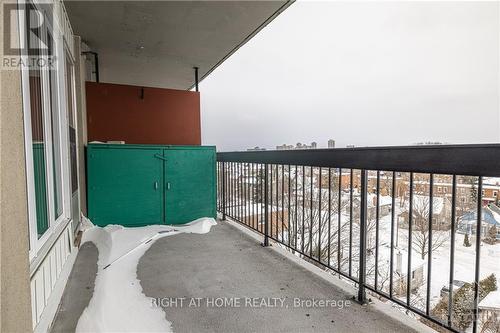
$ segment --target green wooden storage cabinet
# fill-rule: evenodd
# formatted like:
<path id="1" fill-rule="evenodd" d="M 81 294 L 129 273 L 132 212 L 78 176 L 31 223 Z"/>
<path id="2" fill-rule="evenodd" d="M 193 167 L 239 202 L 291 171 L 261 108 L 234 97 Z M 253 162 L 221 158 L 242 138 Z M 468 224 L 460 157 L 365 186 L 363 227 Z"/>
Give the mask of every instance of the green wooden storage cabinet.
<path id="1" fill-rule="evenodd" d="M 154 224 L 183 224 L 202 217 L 216 217 L 216 174 L 215 167 L 216 151 L 214 146 L 175 146 L 116 144 L 89 144 L 87 148 L 87 184 L 88 214 L 91 221 L 96 225 L 103 226 L 110 224 L 117 224 L 125 226 L 142 226 Z"/>

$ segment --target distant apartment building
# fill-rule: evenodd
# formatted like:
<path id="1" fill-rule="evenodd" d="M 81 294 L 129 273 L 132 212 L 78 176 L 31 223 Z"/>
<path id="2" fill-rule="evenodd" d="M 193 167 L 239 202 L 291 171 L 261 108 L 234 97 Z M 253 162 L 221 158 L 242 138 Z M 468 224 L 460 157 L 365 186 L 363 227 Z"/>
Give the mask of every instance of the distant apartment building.
<path id="1" fill-rule="evenodd" d="M 276 146 L 276 150 L 291 150 L 295 149 L 295 146 L 291 145 L 284 144 L 282 145 Z"/>
<path id="2" fill-rule="evenodd" d="M 256 146 L 257 147 L 249 148 L 248 147 L 247 151 L 265 151 L 266 149 L 267 148 L 263 148 Z"/>
<path id="3" fill-rule="evenodd" d="M 317 143 L 312 141 L 310 145 L 304 144 L 303 144 L 299 142 L 295 146 L 286 144 L 276 146 L 276 150 L 284 150 L 303 149 L 317 149 Z"/>
<path id="4" fill-rule="evenodd" d="M 425 145 L 442 145 L 446 143 L 436 141 L 436 142 L 431 141 L 428 141 L 424 142 L 418 142 L 414 144 L 418 146 Z"/>
<path id="5" fill-rule="evenodd" d="M 467 177 L 457 177 L 455 196 L 458 217 L 476 206 L 478 192 L 477 178 Z M 433 188 L 433 196 L 435 201 L 445 199 L 447 212 L 451 209 L 447 203 L 451 203 L 453 184 L 451 175 L 434 175 Z M 482 206 L 493 205 L 499 206 L 500 190 L 500 178 L 483 178 L 482 197 Z M 344 192 L 348 192 L 352 188 L 354 192 L 357 192 L 361 184 L 361 175 L 360 170 L 352 170 L 352 175 L 350 169 L 342 169 L 341 182 L 341 188 Z M 409 173 L 395 173 L 396 181 L 395 196 L 403 201 L 407 201 L 409 197 L 410 184 Z M 415 174 L 413 180 L 413 196 L 430 196 L 430 176 L 425 174 Z M 380 171 L 379 174 L 378 186 L 381 196 L 392 195 L 392 182 L 393 172 Z M 367 179 L 367 187 L 368 193 L 377 193 L 377 175 L 376 171 L 369 171 Z M 328 177 L 321 177 L 321 188 L 329 188 Z M 332 176 L 332 184 L 338 183 L 338 169 L 334 169 Z"/>
<path id="6" fill-rule="evenodd" d="M 471 178 L 467 178 L 464 180 L 457 180 L 456 187 L 457 202 L 465 204 L 470 204 L 476 201 L 478 185 L 477 184 L 477 179 Z M 500 190 L 500 178 L 483 178 L 482 195 L 481 194 L 483 206 L 490 204 L 494 204 L 498 205 L 498 202 Z M 445 175 L 436 175 L 434 179 L 433 194 L 435 196 L 447 196 L 451 197 L 453 188 L 452 180 L 451 176 Z M 422 194 L 429 193 L 430 185 L 429 179 L 421 180 L 414 181 L 415 187 L 415 191 Z"/>
<path id="7" fill-rule="evenodd" d="M 276 150 L 284 150 L 305 149 L 315 149 L 319 148 L 317 142 L 312 141 L 309 145 L 304 143 L 299 142 L 295 145 L 291 144 L 284 144 L 276 146 Z M 331 139 L 327 142 L 328 149 L 329 148 L 335 148 L 335 140 Z"/>

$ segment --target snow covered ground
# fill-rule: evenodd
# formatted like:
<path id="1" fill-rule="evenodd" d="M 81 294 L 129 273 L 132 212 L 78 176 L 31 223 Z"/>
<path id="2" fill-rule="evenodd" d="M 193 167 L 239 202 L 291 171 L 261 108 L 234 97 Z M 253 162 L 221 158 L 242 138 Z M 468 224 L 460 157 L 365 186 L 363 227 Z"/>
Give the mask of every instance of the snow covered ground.
<path id="1" fill-rule="evenodd" d="M 440 231 L 434 230 L 434 243 L 442 243 L 438 248 L 433 250 L 432 257 L 431 286 L 431 306 L 437 303 L 440 298 L 441 288 L 449 283 L 451 237 L 451 231 Z M 456 232 L 455 237 L 454 279 L 470 283 L 474 282 L 476 256 L 474 237 L 470 239 L 471 247 L 464 247 L 464 234 Z M 379 274 L 389 274 L 391 227 L 391 213 L 380 217 L 379 227 Z M 500 279 L 500 244 L 491 245 L 486 243 L 481 243 L 480 278 L 482 279 L 493 273 Z M 423 265 L 424 271 L 424 285 L 417 291 L 425 306 L 428 262 L 427 255 L 423 258 L 416 248 L 415 235 L 412 247 L 412 267 L 418 263 Z M 397 234 L 394 238 L 396 247 L 394 255 L 399 251 L 403 253 L 403 271 L 406 272 L 406 265 L 408 249 L 408 230 L 397 226 Z M 398 197 L 396 201 L 395 224 L 397 225 L 398 215 L 408 210 L 407 202 L 401 205 Z M 375 229 L 374 224 L 372 220 L 367 242 L 369 248 L 375 244 Z M 443 198 L 434 198 L 433 208 L 435 213 L 443 209 Z M 358 245 L 358 226 L 355 222 L 353 226 L 353 247 Z M 337 213 L 331 215 L 332 234 L 336 233 L 337 223 Z M 374 252 L 367 255 L 367 262 L 368 272 L 370 272 L 369 265 L 374 265 Z M 350 220 L 346 207 L 342 214 L 343 223 Z M 392 202 L 391 196 L 381 196 L 381 202 Z M 423 201 L 424 197 L 414 196 L 414 203 L 419 200 Z M 373 283 L 374 276 L 368 276 L 366 281 Z M 246 207 L 247 211 L 251 210 L 252 203 L 248 202 Z M 349 201 L 348 195 L 343 195 L 342 201 Z M 329 215 L 327 211 L 322 210 L 322 217 Z M 343 242 L 347 241 L 344 237 L 348 231 L 343 230 Z M 379 283 L 389 277 L 379 277 Z M 300 247 L 301 241 L 299 236 L 297 247 Z M 383 286 L 388 289 L 388 280 Z M 386 269 L 380 269 L 381 265 L 386 265 Z M 323 244 L 327 243 L 328 239 L 323 239 Z M 353 267 L 357 267 L 357 262 L 353 262 Z M 423 310 L 422 303 L 417 305 Z M 368 200 L 369 207 L 373 200 Z M 397 261 L 394 257 L 394 266 Z M 331 256 L 336 257 L 335 252 Z M 291 220 L 292 226 L 295 221 Z M 332 248 L 333 253 L 337 250 Z M 355 210 L 360 208 L 355 206 Z M 307 241 L 308 235 L 305 236 Z"/>
<path id="2" fill-rule="evenodd" d="M 431 294 L 433 298 L 438 297 L 442 286 L 448 285 L 449 277 L 450 261 L 451 235 L 450 231 L 434 231 L 434 237 L 445 239 L 442 245 L 432 253 L 432 259 Z M 468 247 L 464 247 L 464 235 L 456 232 L 455 237 L 455 250 L 454 279 L 469 282 L 474 282 L 476 252 L 475 254 L 475 243 L 473 239 L 471 240 L 472 246 Z M 481 246 L 480 269 L 480 275 L 481 279 L 493 273 L 499 278 L 500 276 L 500 244 L 490 245 L 482 242 Z M 385 243 L 390 244 L 391 215 L 387 215 L 380 219 L 380 244 Z M 408 247 L 407 229 L 398 228 L 398 248 L 407 251 Z M 420 258 L 420 254 L 413 249 L 412 254 L 413 258 Z M 427 256 L 425 259 L 425 277 L 427 273 Z"/>
<path id="3" fill-rule="evenodd" d="M 93 242 L 99 251 L 97 276 L 95 282 L 94 294 L 88 306 L 82 314 L 78 322 L 76 332 L 172 332 L 171 323 L 165 319 L 165 314 L 160 307 L 153 307 L 150 299 L 143 294 L 143 290 L 137 277 L 137 265 L 141 257 L 157 239 L 182 233 L 194 233 L 201 234 L 208 233 L 216 223 L 213 218 L 202 218 L 181 226 L 154 225 L 137 228 L 128 228 L 117 225 L 109 225 L 103 228 L 87 224 L 86 229 L 83 234 L 82 243 L 88 241 Z"/>
<path id="4" fill-rule="evenodd" d="M 457 234 L 455 241 L 455 252 L 454 279 L 464 281 L 469 283 L 474 281 L 476 256 L 474 243 L 469 247 L 465 247 L 463 244 L 464 235 Z M 450 240 L 448 240 L 443 246 L 433 253 L 432 262 L 432 282 L 431 295 L 439 294 L 440 285 L 444 285 L 448 284 L 449 268 Z M 500 244 L 490 245 L 482 242 L 480 253 L 480 280 L 493 273 L 497 276 L 497 282 L 500 275 Z"/>

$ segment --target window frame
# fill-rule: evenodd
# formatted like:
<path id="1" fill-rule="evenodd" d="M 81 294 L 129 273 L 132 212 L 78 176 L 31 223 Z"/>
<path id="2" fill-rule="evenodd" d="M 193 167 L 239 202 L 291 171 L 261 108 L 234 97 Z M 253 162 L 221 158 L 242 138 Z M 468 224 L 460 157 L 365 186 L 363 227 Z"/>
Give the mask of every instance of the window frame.
<path id="1" fill-rule="evenodd" d="M 21 78 L 24 124 L 24 136 L 26 165 L 26 182 L 28 210 L 29 248 L 29 260 L 36 258 L 40 250 L 52 236 L 59 225 L 71 218 L 70 209 L 71 203 L 69 177 L 69 132 L 67 126 L 67 113 L 65 89 L 61 89 L 61 75 L 64 75 L 64 62 L 60 61 L 64 48 L 64 35 L 57 21 L 56 3 L 47 4 L 43 7 L 35 0 L 18 5 L 24 10 L 18 11 L 19 37 L 26 41 L 28 37 L 27 18 L 26 8 L 32 8 L 43 14 L 44 23 L 41 28 L 41 41 L 47 45 L 47 36 L 50 32 L 53 45 L 53 52 L 56 59 L 56 73 L 52 88 L 57 90 L 57 96 L 51 108 L 51 93 L 49 81 L 50 70 L 46 67 L 40 69 L 41 81 L 41 95 L 42 101 L 41 105 L 43 112 L 45 167 L 48 229 L 38 238 L 36 208 L 34 162 L 32 147 L 33 143 L 32 138 L 31 103 L 29 73 L 28 60 L 29 56 L 26 49 L 21 50 L 20 57 L 22 61 L 21 71 Z M 54 185 L 54 158 L 60 165 L 61 176 L 62 213 L 56 220 L 55 216 L 55 193 L 53 189 Z M 54 133 L 60 145 L 60 156 L 54 156 L 52 148 L 53 139 L 52 116 L 57 117 L 57 123 L 59 130 Z M 47 64 L 48 58 L 47 52 L 42 52 L 41 57 Z M 53 23 L 48 19 L 47 10 L 52 11 Z"/>
<path id="2" fill-rule="evenodd" d="M 78 139 L 77 102 L 76 81 L 75 58 L 70 49 L 70 47 L 63 37 L 63 45 L 62 50 L 64 61 L 64 65 L 62 73 L 64 85 L 65 107 L 69 104 L 68 99 L 71 103 L 71 116 L 74 124 L 70 124 L 69 114 L 66 108 L 66 115 L 67 119 L 66 127 L 68 136 L 68 143 L 67 147 L 68 151 L 69 191 L 71 198 L 75 193 L 80 195 L 80 186 L 78 174 L 79 167 L 78 150 Z M 73 192 L 72 183 L 73 182 L 72 175 L 72 164 L 70 146 L 71 142 L 70 138 L 69 127 L 73 127 L 75 131 L 76 141 L 76 167 L 77 173 L 76 186 L 76 190 Z M 71 97 L 67 95 L 67 76 L 66 78 L 68 62 L 71 67 L 70 71 L 71 75 L 70 82 L 71 80 L 71 92 L 70 90 Z"/>

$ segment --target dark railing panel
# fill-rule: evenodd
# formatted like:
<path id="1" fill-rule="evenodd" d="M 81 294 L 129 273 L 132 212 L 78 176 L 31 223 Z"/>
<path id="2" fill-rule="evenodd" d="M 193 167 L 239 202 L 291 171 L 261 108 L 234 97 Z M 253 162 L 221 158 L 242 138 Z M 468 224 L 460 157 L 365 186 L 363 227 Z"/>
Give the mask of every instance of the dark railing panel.
<path id="1" fill-rule="evenodd" d="M 294 150 L 272 151 L 226 152 L 217 153 L 217 161 L 233 161 L 243 163 L 255 163 L 326 167 L 338 167 L 350 169 L 382 170 L 387 171 L 452 174 L 463 175 L 497 177 L 500 172 L 500 158 L 491 158 L 500 156 L 500 144 L 487 144 L 483 145 L 452 145 L 389 147 L 346 148 L 326 149 Z"/>
<path id="2" fill-rule="evenodd" d="M 481 263 L 487 262 L 486 273 L 498 273 L 498 268 L 492 268 L 490 260 L 480 260 L 487 252 L 484 247 L 497 244 L 491 230 L 485 228 L 483 182 L 487 177 L 500 175 L 500 145 L 465 145 L 461 146 L 429 146 L 287 151 L 217 153 L 218 199 L 217 208 L 222 214 L 264 235 L 263 245 L 268 246 L 272 240 L 306 259 L 352 281 L 358 288 L 357 301 L 366 302 L 366 291 L 387 298 L 399 306 L 421 316 L 430 327 L 444 327 L 454 332 L 472 331 L 479 332 L 490 324 L 481 322 L 480 304 L 489 291 Z M 488 245 L 481 243 L 486 234 L 488 238 Z M 466 268 L 470 274 L 463 274 Z"/>

